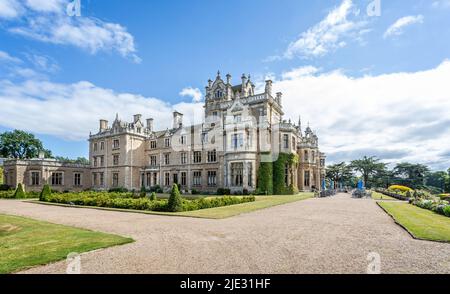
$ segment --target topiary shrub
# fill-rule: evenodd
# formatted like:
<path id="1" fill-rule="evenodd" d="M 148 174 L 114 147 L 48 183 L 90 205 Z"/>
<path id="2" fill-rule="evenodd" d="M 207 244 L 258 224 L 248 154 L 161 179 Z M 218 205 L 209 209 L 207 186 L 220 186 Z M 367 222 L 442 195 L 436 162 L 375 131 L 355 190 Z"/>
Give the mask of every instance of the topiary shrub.
<path id="1" fill-rule="evenodd" d="M 17 188 L 14 194 L 14 198 L 17 199 L 22 199 L 26 198 L 26 195 L 24 191 L 23 187 L 21 183 L 19 183 Z"/>
<path id="2" fill-rule="evenodd" d="M 51 190 L 50 186 L 47 184 L 45 184 L 39 196 L 39 201 L 46 201 L 47 197 L 50 197 L 52 193 Z"/>
<path id="3" fill-rule="evenodd" d="M 156 193 L 154 192 L 152 192 L 150 196 L 150 200 L 152 201 L 156 201 L 157 199 Z"/>
<path id="4" fill-rule="evenodd" d="M 183 203 L 181 195 L 176 184 L 174 184 L 172 188 L 170 196 L 168 202 L 168 211 L 173 212 L 179 212 L 183 210 L 183 206 L 182 203 Z"/>

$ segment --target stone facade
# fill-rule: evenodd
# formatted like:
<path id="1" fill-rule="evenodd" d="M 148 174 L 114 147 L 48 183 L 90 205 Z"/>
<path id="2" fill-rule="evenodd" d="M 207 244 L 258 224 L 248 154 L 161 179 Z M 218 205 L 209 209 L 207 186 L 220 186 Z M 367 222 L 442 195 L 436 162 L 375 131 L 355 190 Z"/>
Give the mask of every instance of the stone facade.
<path id="1" fill-rule="evenodd" d="M 264 92 L 257 94 L 250 76 L 242 75 L 240 85 L 232 85 L 230 74 L 224 82 L 219 72 L 214 81 L 209 80 L 205 90 L 205 112 L 203 124 L 188 126 L 183 125 L 183 114 L 175 111 L 173 115 L 172 127 L 165 130 L 155 130 L 155 121 L 150 117 L 144 122 L 141 115 L 135 114 L 131 123 L 123 121 L 117 116 L 111 125 L 105 120 L 100 120 L 98 132 L 89 136 L 89 145 L 90 167 L 83 167 L 84 188 L 103 190 L 120 187 L 137 190 L 144 186 L 148 188 L 159 186 L 167 191 L 175 183 L 179 184 L 184 191 L 216 192 L 218 188 L 228 188 L 233 192 L 252 191 L 256 190 L 258 169 L 261 162 L 275 160 L 278 153 L 293 153 L 298 155 L 299 163 L 294 167 L 286 169 L 286 185 L 293 185 L 302 191 L 319 190 L 325 174 L 325 155 L 319 151 L 317 135 L 308 126 L 303 133 L 300 120 L 297 125 L 289 121 L 283 120 L 282 93 L 272 94 L 272 81 L 266 81 Z M 17 177 L 11 184 L 15 185 L 19 182 L 27 183 L 26 172 L 36 168 L 31 162 L 17 162 L 7 161 L 8 166 L 16 166 L 21 171 L 16 171 Z M 48 181 L 52 168 L 46 166 L 43 180 Z M 70 174 L 78 167 L 62 166 Z M 68 187 L 65 182 L 62 188 L 74 189 L 78 187 Z M 273 155 L 269 159 L 266 155 L 269 151 Z"/>
<path id="2" fill-rule="evenodd" d="M 40 192 L 45 184 L 51 185 L 52 189 L 60 192 L 67 191 L 81 191 L 91 188 L 90 173 L 90 167 L 85 165 L 65 163 L 50 159 L 38 158 L 39 159 L 21 160 L 10 159 L 4 161 L 4 184 L 14 188 L 20 183 L 23 185 L 26 191 L 33 191 Z"/>

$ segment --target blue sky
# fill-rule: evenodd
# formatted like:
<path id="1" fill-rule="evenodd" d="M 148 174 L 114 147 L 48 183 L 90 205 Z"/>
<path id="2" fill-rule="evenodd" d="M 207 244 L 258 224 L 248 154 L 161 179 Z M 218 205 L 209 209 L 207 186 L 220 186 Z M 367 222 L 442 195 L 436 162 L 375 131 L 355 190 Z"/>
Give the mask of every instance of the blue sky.
<path id="1" fill-rule="evenodd" d="M 380 0 L 345 0 L 313 1 L 285 0 L 215 1 L 81 0 L 81 16 L 69 17 L 65 11 L 68 0 L 0 0 L 0 131 L 18 128 L 33 132 L 56 154 L 70 157 L 87 156 L 87 134 L 97 129 L 97 120 L 102 117 L 112 120 L 117 112 L 125 119 L 138 112 L 168 121 L 167 113 L 176 108 L 195 115 L 201 107 L 201 94 L 208 78 L 214 78 L 217 70 L 232 74 L 236 83 L 242 73 L 249 73 L 257 84 L 270 76 L 285 95 L 287 115 L 297 120 L 299 114 L 316 129 L 331 162 L 371 153 L 395 162 L 404 160 L 419 161 L 440 169 L 450 166 L 450 147 L 435 143 L 450 131 L 447 126 L 449 92 L 446 83 L 439 83 L 440 79 L 449 78 L 447 61 L 450 57 L 450 0 Z M 388 132 L 414 134 L 412 141 L 394 140 Z M 380 16 L 367 16 L 367 5 L 381 3 Z M 375 114 L 386 113 L 367 122 L 354 117 L 368 117 Z M 428 133 L 419 138 L 415 134 L 426 129 Z M 380 98 L 370 96 L 381 88 Z M 90 101 L 95 109 L 85 110 Z M 190 89 L 187 95 L 180 95 L 183 89 Z M 410 83 L 423 88 L 409 89 Z M 431 150 L 425 157 L 420 151 Z M 390 106 L 397 110 L 389 115 Z"/>

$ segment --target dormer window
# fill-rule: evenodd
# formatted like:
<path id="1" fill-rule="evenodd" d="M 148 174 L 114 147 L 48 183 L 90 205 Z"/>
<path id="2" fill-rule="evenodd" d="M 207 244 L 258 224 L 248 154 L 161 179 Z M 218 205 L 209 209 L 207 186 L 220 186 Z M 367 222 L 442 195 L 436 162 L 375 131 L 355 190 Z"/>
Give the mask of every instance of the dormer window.
<path id="1" fill-rule="evenodd" d="M 223 98 L 224 94 L 222 90 L 217 90 L 215 94 L 215 98 Z"/>

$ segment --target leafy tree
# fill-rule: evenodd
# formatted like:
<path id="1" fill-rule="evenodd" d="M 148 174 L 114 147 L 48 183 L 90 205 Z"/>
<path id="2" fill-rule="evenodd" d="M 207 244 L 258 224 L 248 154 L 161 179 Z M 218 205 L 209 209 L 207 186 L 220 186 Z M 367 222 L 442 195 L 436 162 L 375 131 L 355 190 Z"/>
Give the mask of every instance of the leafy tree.
<path id="1" fill-rule="evenodd" d="M 89 160 L 83 157 L 79 157 L 76 159 L 70 159 L 66 157 L 57 156 L 53 158 L 59 161 L 70 163 L 78 164 L 82 164 L 89 165 Z"/>
<path id="2" fill-rule="evenodd" d="M 19 183 L 17 188 L 14 194 L 14 198 L 17 199 L 21 199 L 26 198 L 26 196 L 25 192 L 21 183 Z"/>
<path id="3" fill-rule="evenodd" d="M 446 190 L 446 186 L 449 176 L 447 172 L 443 171 L 438 171 L 436 172 L 428 172 L 426 175 L 426 185 L 438 188 L 444 191 Z"/>
<path id="4" fill-rule="evenodd" d="M 365 184 L 368 187 L 370 187 L 371 181 L 370 182 L 371 177 L 375 176 L 376 174 L 386 170 L 387 164 L 382 162 L 378 158 L 374 157 L 369 157 L 365 156 L 361 159 L 357 160 L 353 160 L 350 165 L 354 170 L 361 173 Z"/>
<path id="5" fill-rule="evenodd" d="M 46 157 L 51 157 L 51 153 L 49 150 L 45 150 L 41 141 L 32 134 L 23 131 L 17 130 L 12 131 L 14 132 L 5 132 L 0 135 L 0 157 L 22 159 L 34 158 L 38 156 L 39 152 L 43 151 Z"/>
<path id="6" fill-rule="evenodd" d="M 395 166 L 394 170 L 394 174 L 399 178 L 400 184 L 407 186 L 414 189 L 419 189 L 425 186 L 425 177 L 429 170 L 427 166 L 420 164 L 416 164 L 405 162 L 404 163 L 400 163 Z"/>
<path id="7" fill-rule="evenodd" d="M 182 211 L 183 207 L 182 206 L 182 198 L 178 188 L 178 185 L 174 184 L 172 188 L 170 196 L 168 202 L 168 210 L 171 212 L 178 212 Z"/>
<path id="8" fill-rule="evenodd" d="M 395 183 L 395 176 L 392 170 L 389 170 L 385 168 L 386 169 L 376 171 L 375 175 L 372 177 L 371 182 L 371 186 L 388 188 L 390 186 Z"/>
<path id="9" fill-rule="evenodd" d="M 341 163 L 333 165 L 328 166 L 326 170 L 326 177 L 330 180 L 334 181 L 335 187 L 333 188 L 336 188 L 339 183 L 341 183 L 345 185 L 347 185 L 351 182 L 353 174 L 351 166 L 347 165 L 345 162 L 341 162 Z"/>

